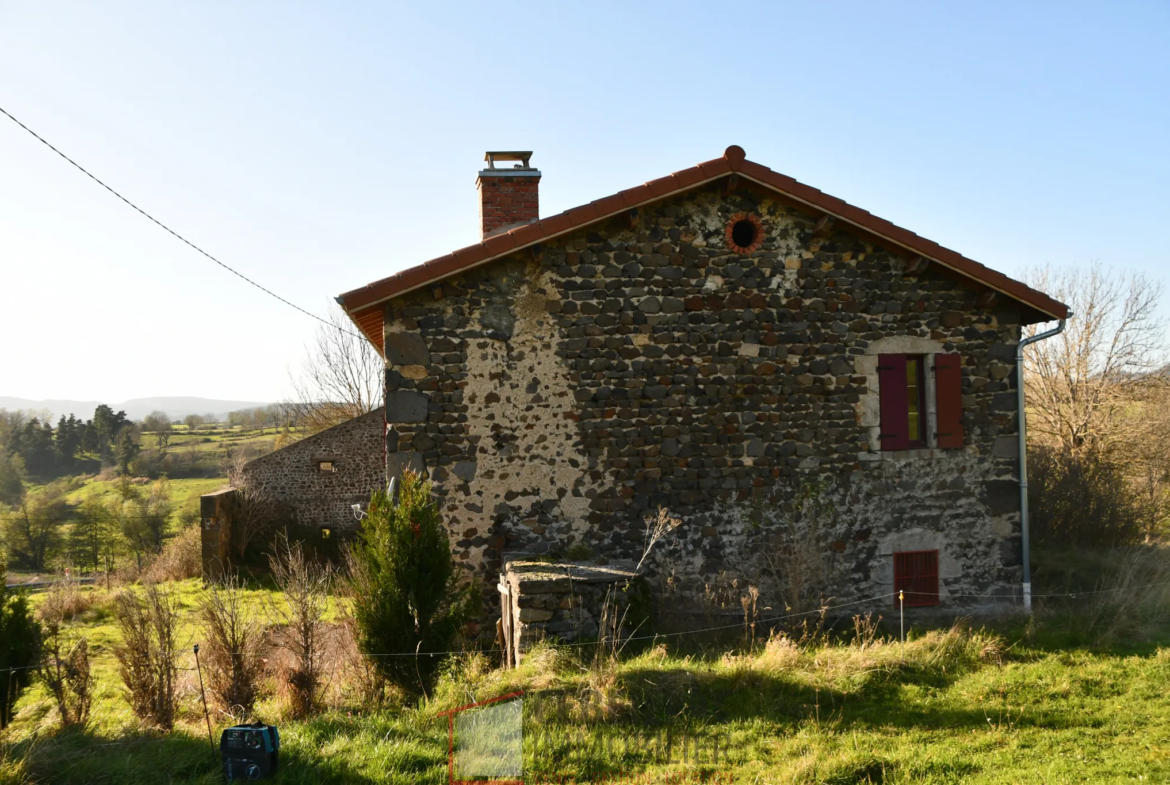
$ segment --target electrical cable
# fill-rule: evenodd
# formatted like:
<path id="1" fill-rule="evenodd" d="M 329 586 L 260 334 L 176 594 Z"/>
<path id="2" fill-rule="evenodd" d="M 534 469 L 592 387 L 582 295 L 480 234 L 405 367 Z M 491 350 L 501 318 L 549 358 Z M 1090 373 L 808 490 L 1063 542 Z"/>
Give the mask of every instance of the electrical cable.
<path id="1" fill-rule="evenodd" d="M 164 230 L 202 255 L 258 289 L 302 313 L 330 327 L 356 338 L 364 338 L 300 307 L 270 290 L 226 264 L 184 237 L 142 209 L 87 170 L 20 121 L 2 107 L 0 107 L 0 113 L 2 113 L 58 155 L 126 204 Z"/>

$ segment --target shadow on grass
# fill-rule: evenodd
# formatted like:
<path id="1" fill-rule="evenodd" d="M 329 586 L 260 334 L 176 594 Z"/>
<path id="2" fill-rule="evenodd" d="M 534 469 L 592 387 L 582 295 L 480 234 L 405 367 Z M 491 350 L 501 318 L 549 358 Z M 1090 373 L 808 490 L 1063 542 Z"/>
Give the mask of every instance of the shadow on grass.
<path id="1" fill-rule="evenodd" d="M 981 709 L 957 709 L 949 706 L 925 707 L 907 702 L 903 689 L 908 684 L 943 689 L 969 673 L 964 669 L 943 670 L 909 664 L 868 673 L 848 689 L 815 687 L 783 673 L 749 670 L 727 673 L 648 669 L 623 670 L 620 679 L 633 704 L 632 721 L 650 727 L 682 723 L 694 727 L 705 727 L 717 723 L 763 720 L 784 725 L 838 723 L 859 728 L 895 726 L 908 729 L 987 729 L 988 715 Z M 1067 728 L 1075 725 L 1065 713 L 1036 708 L 1015 724 L 1045 728 Z"/>
<path id="2" fill-rule="evenodd" d="M 166 781 L 209 783 L 220 781 L 218 756 L 214 759 L 207 739 L 194 737 L 178 732 L 165 735 L 143 735 L 113 739 L 74 729 L 67 729 L 48 735 L 29 737 L 8 747 L 9 758 L 19 762 L 30 781 L 60 783 L 86 783 L 111 782 L 136 784 Z"/>
<path id="3" fill-rule="evenodd" d="M 128 785 L 157 785 L 161 782 L 210 784 L 223 782 L 218 741 L 214 753 L 207 737 L 176 731 L 166 734 L 151 734 L 113 739 L 74 729 L 66 729 L 51 735 L 25 739 L 4 749 L 8 767 L 21 773 L 27 781 L 70 785 L 74 783 L 124 783 Z M 302 785 L 327 785 L 333 783 L 363 783 L 446 781 L 417 775 L 437 769 L 434 756 L 388 760 L 391 770 L 378 777 L 362 771 L 356 756 L 322 754 L 322 748 L 334 733 L 353 732 L 357 737 L 357 729 L 310 721 L 296 725 L 290 738 L 282 741 L 279 772 L 272 782 Z M 442 759 L 445 776 L 445 750 Z"/>

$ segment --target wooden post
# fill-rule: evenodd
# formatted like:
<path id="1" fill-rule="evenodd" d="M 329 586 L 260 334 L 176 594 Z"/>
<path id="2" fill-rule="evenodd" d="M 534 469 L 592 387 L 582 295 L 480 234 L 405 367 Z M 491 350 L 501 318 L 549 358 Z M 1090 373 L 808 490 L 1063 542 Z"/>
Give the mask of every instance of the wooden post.
<path id="1" fill-rule="evenodd" d="M 504 640 L 502 648 L 504 668 L 511 668 L 519 665 L 514 656 L 514 649 L 511 612 L 510 590 L 502 574 L 497 587 L 500 594 L 501 612 L 501 623 L 502 635 Z"/>
<path id="2" fill-rule="evenodd" d="M 199 658 L 199 645 L 195 644 L 193 648 L 199 677 L 200 688 L 205 715 L 209 741 L 213 755 L 214 760 L 216 751 L 211 728 L 208 709 L 206 699 Z"/>

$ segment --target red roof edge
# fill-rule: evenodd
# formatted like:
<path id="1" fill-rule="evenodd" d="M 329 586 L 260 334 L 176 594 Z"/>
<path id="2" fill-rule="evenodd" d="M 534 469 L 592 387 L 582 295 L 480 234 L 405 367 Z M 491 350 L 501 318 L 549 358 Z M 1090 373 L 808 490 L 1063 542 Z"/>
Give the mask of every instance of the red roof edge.
<path id="1" fill-rule="evenodd" d="M 742 148 L 732 144 L 721 157 L 517 228 L 345 293 L 339 299 L 355 324 L 359 324 L 358 312 L 457 273 L 486 263 L 520 249 L 609 218 L 624 211 L 642 206 L 694 188 L 734 172 L 767 188 L 918 255 L 925 257 L 1025 304 L 1055 319 L 1068 318 L 1068 307 L 1049 296 L 966 257 L 863 210 L 747 159 Z M 377 347 L 381 338 L 367 335 Z"/>

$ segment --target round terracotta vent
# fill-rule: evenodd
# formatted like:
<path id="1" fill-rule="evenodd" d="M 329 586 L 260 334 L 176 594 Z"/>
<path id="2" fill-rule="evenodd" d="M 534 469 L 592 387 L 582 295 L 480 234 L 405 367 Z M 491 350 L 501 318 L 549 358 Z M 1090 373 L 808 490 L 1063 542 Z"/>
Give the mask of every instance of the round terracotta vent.
<path id="1" fill-rule="evenodd" d="M 737 213 L 730 218 L 725 229 L 725 236 L 728 247 L 737 254 L 749 254 L 758 250 L 762 245 L 764 233 L 760 219 L 755 215 L 747 213 Z"/>

